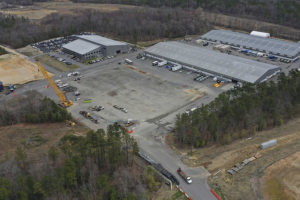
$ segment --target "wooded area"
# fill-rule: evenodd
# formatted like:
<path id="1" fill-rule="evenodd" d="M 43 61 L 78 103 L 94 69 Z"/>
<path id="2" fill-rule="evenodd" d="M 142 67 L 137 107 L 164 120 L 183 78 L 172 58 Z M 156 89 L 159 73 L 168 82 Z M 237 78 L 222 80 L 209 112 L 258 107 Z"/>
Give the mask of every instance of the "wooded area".
<path id="1" fill-rule="evenodd" d="M 196 11 L 188 11 L 180 8 L 172 9 L 169 8 L 162 10 L 154 8 L 140 8 L 136 9 L 123 9 L 115 12 L 105 13 L 93 10 L 81 10 L 77 12 L 77 15 L 63 15 L 55 13 L 44 18 L 39 24 L 35 24 L 24 18 L 20 18 L 13 16 L 7 16 L 0 14 L 0 42 L 15 47 L 20 47 L 25 46 L 28 44 L 55 37 L 74 34 L 86 31 L 96 32 L 105 36 L 116 38 L 134 43 L 138 41 L 143 41 L 152 40 L 160 38 L 171 38 L 180 37 L 189 34 L 200 34 L 209 30 L 209 26 L 204 22 Z"/>
<path id="2" fill-rule="evenodd" d="M 289 76 L 285 76 L 282 72 L 279 77 L 277 83 L 273 82 L 267 83 L 265 82 L 257 85 L 247 84 L 240 88 L 228 91 L 219 95 L 214 101 L 207 105 L 203 106 L 190 114 L 191 115 L 183 114 L 177 116 L 175 131 L 178 143 L 183 144 L 187 144 L 196 147 L 202 147 L 207 145 L 216 143 L 223 144 L 227 144 L 234 140 L 252 135 L 257 131 L 261 131 L 265 129 L 280 125 L 292 118 L 300 116 L 300 72 L 296 70 L 290 72 Z"/>
<path id="3" fill-rule="evenodd" d="M 274 23 L 279 23 L 283 25 L 291 26 L 296 28 L 300 28 L 300 2 L 293 0 L 228 0 L 71 0 L 77 3 L 83 2 L 104 3 L 130 4 L 132 5 L 147 5 L 155 7 L 162 7 L 160 6 L 173 7 L 196 8 L 200 7 L 204 8 L 204 10 L 221 13 L 241 17 L 246 17 L 260 20 L 267 21 Z"/>
<path id="4" fill-rule="evenodd" d="M 27 92 L 26 96 L 18 96 L 8 101 L 1 103 L 0 108 L 0 126 L 7 125 L 11 125 L 24 122 L 34 123 L 53 122 L 62 122 L 66 120 L 71 119 L 71 115 L 66 110 L 59 106 L 54 102 L 50 99 L 46 97 L 42 98 L 38 93 L 34 92 Z"/>
<path id="5" fill-rule="evenodd" d="M 32 170 L 33 164 L 29 162 L 28 156 L 25 148 L 19 147 L 15 153 L 15 162 L 12 163 L 11 169 L 15 169 L 15 174 L 5 174 L 0 176 L 0 200 L 12 200 L 16 199 L 29 200 L 58 199 L 108 199 L 115 200 L 119 199 L 128 200 L 146 199 L 150 198 L 153 194 L 161 185 L 161 177 L 150 167 L 144 167 L 140 172 L 130 170 L 136 167 L 135 155 L 139 152 L 137 144 L 131 136 L 126 133 L 125 129 L 115 124 L 108 127 L 106 134 L 104 130 L 89 131 L 85 137 L 71 135 L 67 135 L 62 138 L 58 146 L 53 146 L 49 148 L 46 164 L 41 160 L 39 166 L 41 169 Z M 32 171 L 38 171 L 41 173 L 33 173 Z"/>

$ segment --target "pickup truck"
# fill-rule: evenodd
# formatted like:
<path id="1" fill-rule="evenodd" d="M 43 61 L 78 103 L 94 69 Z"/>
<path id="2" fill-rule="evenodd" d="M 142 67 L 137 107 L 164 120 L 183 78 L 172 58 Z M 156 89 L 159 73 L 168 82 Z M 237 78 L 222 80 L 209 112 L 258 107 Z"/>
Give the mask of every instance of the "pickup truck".
<path id="1" fill-rule="evenodd" d="M 177 171 L 177 172 L 183 179 L 184 180 L 189 184 L 193 183 L 192 182 L 192 181 L 191 177 L 186 175 L 181 169 L 182 168 L 178 168 Z"/>

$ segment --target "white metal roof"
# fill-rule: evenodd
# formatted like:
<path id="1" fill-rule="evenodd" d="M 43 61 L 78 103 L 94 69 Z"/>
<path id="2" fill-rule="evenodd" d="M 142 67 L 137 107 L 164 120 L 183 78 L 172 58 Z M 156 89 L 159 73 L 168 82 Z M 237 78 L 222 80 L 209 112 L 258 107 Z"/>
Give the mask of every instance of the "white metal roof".
<path id="1" fill-rule="evenodd" d="M 225 30 L 212 30 L 200 37 L 203 38 L 201 39 L 216 41 L 225 43 L 234 46 L 238 46 L 241 48 L 252 49 L 258 51 L 264 52 L 285 57 L 295 58 L 300 52 L 300 44 L 298 43 L 290 42 L 277 39 L 259 37 L 247 34 L 236 32 Z"/>
<path id="2" fill-rule="evenodd" d="M 65 45 L 63 45 L 63 49 L 64 48 L 79 54 L 82 55 L 83 55 L 92 51 L 100 47 L 100 46 L 95 44 L 81 39 L 77 39 L 77 40 L 71 42 Z"/>
<path id="3" fill-rule="evenodd" d="M 110 46 L 123 45 L 127 45 L 126 43 L 113 40 L 97 35 L 78 35 L 77 37 L 85 40 L 90 41 L 94 43 L 106 46 Z"/>
<path id="4" fill-rule="evenodd" d="M 218 74 L 235 79 L 252 83 L 254 83 L 263 78 L 270 70 L 275 71 L 281 69 L 274 65 L 264 63 L 231 55 L 226 54 L 200 47 L 179 42 L 162 42 L 146 49 L 145 52 L 164 59 L 175 62 L 185 65 L 194 67 L 211 73 Z"/>

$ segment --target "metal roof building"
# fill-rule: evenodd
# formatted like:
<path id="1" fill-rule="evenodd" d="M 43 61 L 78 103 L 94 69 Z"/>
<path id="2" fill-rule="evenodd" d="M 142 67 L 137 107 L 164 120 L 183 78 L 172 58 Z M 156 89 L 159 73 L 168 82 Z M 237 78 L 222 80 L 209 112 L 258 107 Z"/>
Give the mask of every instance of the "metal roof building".
<path id="1" fill-rule="evenodd" d="M 300 54 L 300 44 L 292 42 L 285 41 L 277 39 L 259 37 L 247 34 L 236 32 L 225 30 L 212 30 L 200 37 L 202 39 L 214 42 L 218 42 L 241 48 L 242 49 L 248 49 L 265 53 L 286 58 L 293 59 L 297 58 Z"/>
<path id="2" fill-rule="evenodd" d="M 225 77 L 234 80 L 253 83 L 258 83 L 266 79 L 281 69 L 274 65 L 259 62 L 235 56 L 217 52 L 212 50 L 179 42 L 162 42 L 146 49 L 145 54 L 149 56 L 152 56 L 181 64 L 185 66 L 191 67 L 216 75 Z"/>
<path id="3" fill-rule="evenodd" d="M 95 35 L 79 35 L 75 37 L 79 38 L 78 39 L 67 44 L 62 47 L 64 52 L 71 54 L 79 58 L 86 58 L 104 56 L 112 56 L 121 53 L 128 52 L 130 47 L 127 43 L 117 41 L 106 38 L 101 36 Z"/>

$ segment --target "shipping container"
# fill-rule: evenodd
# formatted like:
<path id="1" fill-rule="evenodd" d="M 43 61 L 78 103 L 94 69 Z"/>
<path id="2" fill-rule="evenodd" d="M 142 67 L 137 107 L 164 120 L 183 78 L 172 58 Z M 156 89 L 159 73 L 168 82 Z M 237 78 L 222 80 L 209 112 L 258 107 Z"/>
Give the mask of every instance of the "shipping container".
<path id="1" fill-rule="evenodd" d="M 261 149 L 265 149 L 273 146 L 277 144 L 277 140 L 275 139 L 271 139 L 273 140 L 270 140 L 261 144 L 260 147 Z"/>

